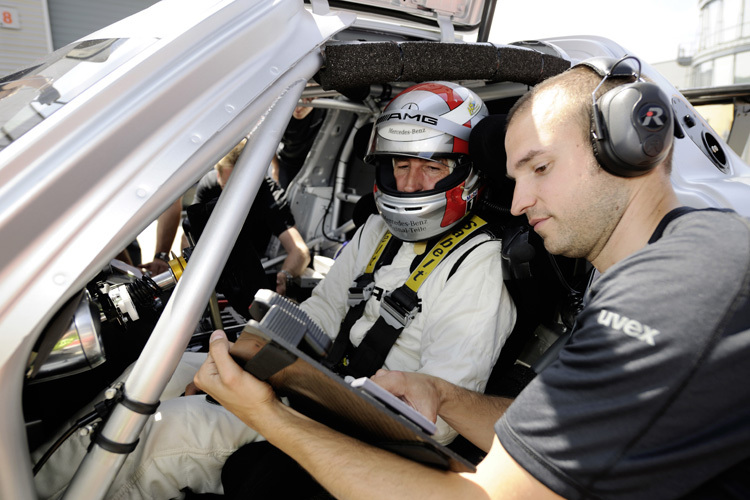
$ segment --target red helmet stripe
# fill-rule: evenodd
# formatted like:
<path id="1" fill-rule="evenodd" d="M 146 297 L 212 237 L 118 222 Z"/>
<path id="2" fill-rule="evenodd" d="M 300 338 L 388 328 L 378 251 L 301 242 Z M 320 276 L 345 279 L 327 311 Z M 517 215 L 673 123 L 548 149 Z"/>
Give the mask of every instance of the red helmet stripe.
<path id="1" fill-rule="evenodd" d="M 441 227 L 445 227 L 459 220 L 467 214 L 467 203 L 462 197 L 465 183 L 462 183 L 446 192 L 446 205 L 444 215 L 441 223 Z"/>
<path id="2" fill-rule="evenodd" d="M 453 141 L 453 153 L 469 154 L 469 146 L 468 142 L 464 140 L 454 136 Z"/>
<path id="3" fill-rule="evenodd" d="M 412 87 L 408 90 L 412 91 L 417 90 L 422 90 L 431 92 L 442 98 L 447 104 L 451 111 L 463 103 L 464 99 L 459 94 L 454 91 L 454 89 L 445 85 L 433 82 L 426 82 Z"/>

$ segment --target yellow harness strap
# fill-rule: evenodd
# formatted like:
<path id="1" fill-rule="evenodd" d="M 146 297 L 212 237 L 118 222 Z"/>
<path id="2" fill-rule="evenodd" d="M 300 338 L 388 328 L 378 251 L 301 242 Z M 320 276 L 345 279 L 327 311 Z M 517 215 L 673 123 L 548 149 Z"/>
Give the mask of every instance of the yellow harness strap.
<path id="1" fill-rule="evenodd" d="M 421 285 L 442 260 L 462 241 L 488 223 L 476 215 L 474 215 L 459 227 L 444 235 L 438 242 L 422 260 L 407 280 L 405 284 L 411 291 L 417 292 Z"/>
<path id="2" fill-rule="evenodd" d="M 373 273 L 377 263 L 386 247 L 388 243 L 392 237 L 392 235 L 388 230 L 386 232 L 378 245 L 375 250 L 365 270 L 365 274 L 369 274 Z"/>

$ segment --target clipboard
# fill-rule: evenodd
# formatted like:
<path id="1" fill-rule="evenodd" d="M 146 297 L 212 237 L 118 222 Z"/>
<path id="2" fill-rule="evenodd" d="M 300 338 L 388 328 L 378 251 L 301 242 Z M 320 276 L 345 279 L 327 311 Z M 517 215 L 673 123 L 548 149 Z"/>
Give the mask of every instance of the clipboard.
<path id="1" fill-rule="evenodd" d="M 444 470 L 459 472 L 475 472 L 475 465 L 438 442 L 421 426 L 383 401 L 362 387 L 356 387 L 323 364 L 332 342 L 309 317 L 290 300 L 269 290 L 259 290 L 250 309 L 253 318 L 246 325 L 232 351 L 233 357 L 246 371 L 271 384 L 279 395 L 288 397 L 292 408 L 340 432 L 417 462 Z M 243 349 L 254 344 L 260 349 Z"/>

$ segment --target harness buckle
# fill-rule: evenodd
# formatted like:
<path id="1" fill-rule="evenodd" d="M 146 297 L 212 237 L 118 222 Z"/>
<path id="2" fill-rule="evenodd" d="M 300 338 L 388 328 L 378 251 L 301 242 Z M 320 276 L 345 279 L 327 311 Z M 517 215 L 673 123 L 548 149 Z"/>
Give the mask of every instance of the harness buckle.
<path id="1" fill-rule="evenodd" d="M 386 293 L 382 299 L 380 309 L 380 315 L 389 326 L 398 329 L 406 328 L 411 322 L 419 311 L 420 301 L 416 294 L 410 291 L 404 291 L 403 287 Z"/>
<path id="2" fill-rule="evenodd" d="M 371 277 L 365 276 L 361 276 L 356 279 L 348 290 L 347 305 L 349 307 L 353 307 L 369 299 L 372 295 L 375 285 L 374 281 Z"/>

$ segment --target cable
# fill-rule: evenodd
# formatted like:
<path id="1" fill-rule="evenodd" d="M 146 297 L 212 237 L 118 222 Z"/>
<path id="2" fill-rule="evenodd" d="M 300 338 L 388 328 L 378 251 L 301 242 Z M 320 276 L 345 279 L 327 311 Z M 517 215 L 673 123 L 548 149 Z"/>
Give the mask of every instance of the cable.
<path id="1" fill-rule="evenodd" d="M 33 467 L 33 475 L 35 476 L 52 455 L 62 444 L 67 439 L 80 429 L 101 418 L 98 410 L 93 410 L 92 412 L 83 416 L 69 429 L 59 438 L 51 446 Z"/>
<path id="2" fill-rule="evenodd" d="M 570 305 L 573 309 L 573 322 L 569 321 L 565 318 L 561 316 L 564 324 L 568 329 L 572 329 L 576 317 L 583 307 L 583 301 L 585 290 L 583 292 L 576 289 L 568 283 L 562 272 L 554 255 L 548 252 L 548 256 L 554 270 L 560 282 L 567 290 L 567 294 L 570 300 Z M 593 270 L 589 272 L 593 276 Z"/>
<path id="3" fill-rule="evenodd" d="M 335 192 L 331 197 L 321 220 L 320 227 L 322 236 L 326 239 L 333 242 L 340 243 L 340 240 L 334 238 L 330 236 L 326 233 L 325 225 L 327 217 L 331 211 L 335 196 Z M 334 221 L 334 224 L 337 224 L 337 221 Z"/>
<path id="4" fill-rule="evenodd" d="M 511 214 L 510 208 L 502 206 L 490 200 L 486 197 L 483 197 L 479 199 L 479 201 L 483 208 L 487 208 L 499 214 L 503 215 L 507 215 Z"/>

